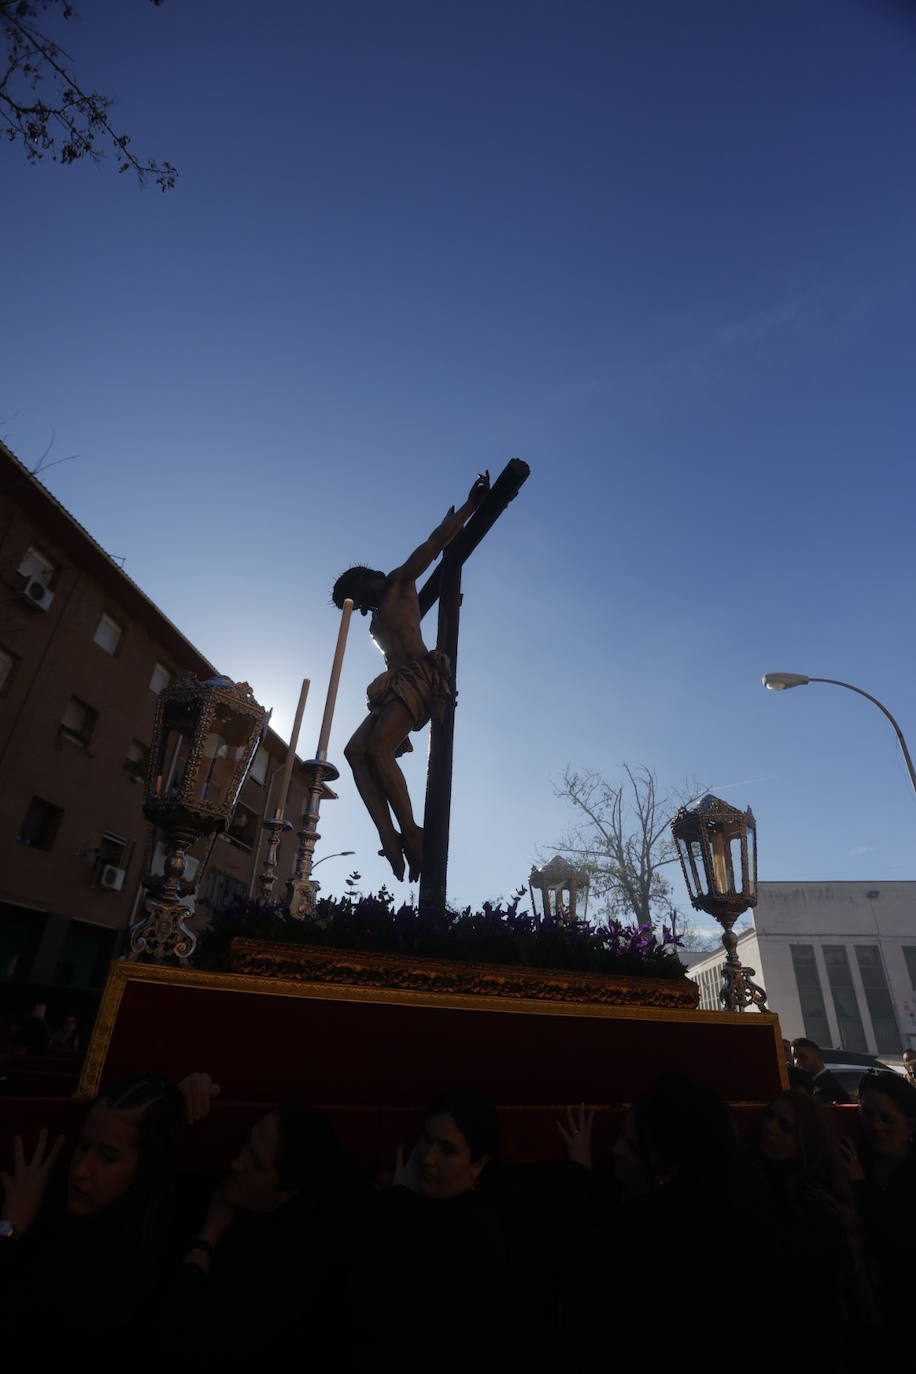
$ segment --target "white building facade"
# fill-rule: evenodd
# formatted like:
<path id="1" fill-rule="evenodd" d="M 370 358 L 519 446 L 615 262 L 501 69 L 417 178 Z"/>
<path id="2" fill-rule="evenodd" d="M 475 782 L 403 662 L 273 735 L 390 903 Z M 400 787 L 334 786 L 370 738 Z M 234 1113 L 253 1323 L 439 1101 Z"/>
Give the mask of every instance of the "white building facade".
<path id="1" fill-rule="evenodd" d="M 822 1046 L 898 1058 L 904 1048 L 916 1048 L 916 881 L 833 882 L 760 883 L 753 929 L 739 937 L 738 951 L 742 964 L 756 969 L 754 980 L 766 988 L 769 1010 L 777 1012 L 784 1037 L 806 1036 Z M 718 952 L 692 963 L 687 974 L 700 985 L 700 1007 L 719 1010 L 724 952 Z"/>

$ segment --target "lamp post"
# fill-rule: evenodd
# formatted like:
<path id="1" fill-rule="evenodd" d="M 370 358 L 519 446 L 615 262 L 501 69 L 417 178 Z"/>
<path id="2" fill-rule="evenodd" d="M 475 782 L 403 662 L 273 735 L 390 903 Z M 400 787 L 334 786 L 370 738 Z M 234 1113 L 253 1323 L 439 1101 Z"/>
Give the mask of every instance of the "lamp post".
<path id="1" fill-rule="evenodd" d="M 200 837 L 225 831 L 231 822 L 241 789 L 271 714 L 255 701 L 250 685 L 219 676 L 202 683 L 188 673 L 160 693 L 157 706 L 143 808 L 146 819 L 163 830 L 167 847 L 164 877 L 146 880 L 151 895 L 145 901 L 143 917 L 131 929 L 130 947 L 134 955 L 160 962 L 189 959 L 196 945 L 196 936 L 183 924 L 188 911 L 179 900 L 194 889 L 183 877 L 187 851 Z"/>
<path id="2" fill-rule="evenodd" d="M 670 824 L 692 906 L 712 915 L 723 927 L 722 943 L 726 953 L 720 997 L 729 1011 L 740 1011 L 751 1005 L 766 1011 L 766 992 L 751 980 L 755 969 L 742 966 L 737 954 L 737 937 L 732 929 L 739 916 L 757 903 L 757 871 L 756 824 L 751 810 L 742 813 L 718 797 L 707 794 L 693 807 L 681 807 Z"/>
<path id="3" fill-rule="evenodd" d="M 323 862 L 338 857 L 355 855 L 356 851 L 338 851 L 338 852 L 325 856 L 312 864 L 312 871 Z"/>
<path id="4" fill-rule="evenodd" d="M 900 745 L 910 782 L 916 793 L 916 771 L 900 726 L 891 713 L 878 699 L 855 685 L 837 680 L 786 673 L 768 673 L 763 676 L 762 683 L 770 691 L 782 691 L 813 682 L 824 683 L 841 686 L 858 694 L 870 701 L 881 711 L 891 724 Z"/>

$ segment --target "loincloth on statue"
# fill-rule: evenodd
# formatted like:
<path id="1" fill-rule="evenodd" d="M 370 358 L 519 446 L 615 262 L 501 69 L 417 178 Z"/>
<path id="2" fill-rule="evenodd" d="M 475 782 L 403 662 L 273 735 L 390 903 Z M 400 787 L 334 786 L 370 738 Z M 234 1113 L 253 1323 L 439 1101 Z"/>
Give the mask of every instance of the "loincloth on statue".
<path id="1" fill-rule="evenodd" d="M 451 666 L 448 656 L 437 650 L 427 653 L 424 657 L 385 672 L 370 683 L 367 689 L 367 704 L 370 714 L 378 714 L 385 705 L 397 700 L 406 707 L 412 718 L 411 730 L 419 731 L 432 719 L 441 721 L 447 703 L 451 697 Z M 413 750 L 410 740 L 406 737 L 395 753 L 396 757 Z"/>

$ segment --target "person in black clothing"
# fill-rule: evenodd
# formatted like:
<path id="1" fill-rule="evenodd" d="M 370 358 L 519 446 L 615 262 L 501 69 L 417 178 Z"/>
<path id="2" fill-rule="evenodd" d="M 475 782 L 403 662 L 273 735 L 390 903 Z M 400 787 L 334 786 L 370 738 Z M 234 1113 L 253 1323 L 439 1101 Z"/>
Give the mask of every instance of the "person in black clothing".
<path id="1" fill-rule="evenodd" d="M 903 1051 L 902 1057 L 904 1070 L 907 1080 L 912 1086 L 916 1087 L 916 1049 L 908 1048 Z"/>
<path id="2" fill-rule="evenodd" d="M 91 1104 L 62 1188 L 51 1178 L 64 1141 L 62 1137 L 51 1147 L 43 1130 L 31 1156 L 17 1136 L 12 1172 L 1 1175 L 4 1196 L 0 1211 L 0 1324 L 6 1355 L 21 1358 L 71 1356 L 74 1348 L 95 1348 L 103 1325 L 109 1333 L 125 1331 L 148 1299 L 163 1257 L 175 1171 L 176 1146 L 185 1111 L 179 1088 L 156 1075 L 143 1074 L 115 1084 Z M 114 1343 L 111 1360 L 123 1353 Z M 105 1366 L 105 1355 L 93 1362 Z"/>
<path id="3" fill-rule="evenodd" d="M 318 1109 L 295 1101 L 276 1107 L 254 1126 L 225 1179 L 216 1188 L 203 1221 L 189 1244 L 164 1305 L 158 1346 L 164 1358 L 189 1359 L 200 1368 L 249 1368 L 302 1348 L 317 1362 L 344 1338 L 345 1258 L 352 1235 L 352 1193 L 345 1160 L 329 1121 Z"/>
<path id="4" fill-rule="evenodd" d="M 837 1078 L 826 1069 L 820 1047 L 812 1040 L 801 1037 L 792 1041 L 792 1050 L 795 1067 L 810 1075 L 812 1095 L 819 1101 L 826 1104 L 849 1104 L 852 1100 Z"/>
<path id="5" fill-rule="evenodd" d="M 615 1349 L 652 1369 L 672 1368 L 683 1359 L 683 1326 L 667 1319 L 645 1324 L 646 1293 L 675 1292 L 679 1311 L 700 1310 L 707 1300 L 709 1274 L 721 1271 L 722 1255 L 728 1255 L 730 1317 L 738 1331 L 752 1329 L 757 1268 L 753 1262 L 753 1241 L 737 1181 L 737 1141 L 730 1110 L 711 1090 L 675 1070 L 666 1070 L 627 1113 L 612 1154 L 616 1197 L 600 1210 L 600 1175 L 592 1183 L 589 1116 L 582 1110 L 565 1132 L 570 1159 L 567 1238 L 558 1259 L 557 1281 L 564 1285 L 558 1350 L 574 1366 L 602 1347 L 612 1329 Z M 756 1370 L 754 1350 L 742 1348 L 742 1367 Z"/>
<path id="6" fill-rule="evenodd" d="M 916 1113 L 916 1090 L 901 1076 L 889 1070 L 865 1074 L 859 1085 L 860 1148 L 849 1137 L 840 1143 L 841 1156 L 864 1227 L 880 1287 L 879 1295 L 892 1340 L 902 1351 L 909 1343 L 909 1299 L 916 1281 Z"/>
<path id="7" fill-rule="evenodd" d="M 780 1310 L 780 1329 L 793 1350 L 799 1368 L 845 1369 L 847 1349 L 874 1328 L 878 1315 L 867 1270 L 859 1218 L 841 1174 L 837 1146 L 828 1109 L 805 1092 L 789 1091 L 779 1094 L 764 1111 L 755 1142 L 746 1156 L 749 1167 L 748 1192 L 756 1216 L 766 1222 L 756 1235 L 762 1258 L 759 1298 L 763 1310 Z M 798 1277 L 798 1291 L 791 1302 L 785 1302 L 785 1273 Z"/>
<path id="8" fill-rule="evenodd" d="M 427 1109 L 421 1134 L 406 1163 L 400 1150 L 391 1188 L 379 1196 L 375 1218 L 354 1272 L 353 1322 L 356 1330 L 353 1367 L 364 1368 L 394 1362 L 403 1369 L 422 1368 L 432 1361 L 438 1370 L 465 1370 L 470 1367 L 497 1368 L 511 1359 L 523 1368 L 525 1343 L 530 1337 L 523 1228 L 515 1195 L 497 1166 L 498 1124 L 496 1108 L 471 1089 L 456 1089 L 437 1098 Z"/>

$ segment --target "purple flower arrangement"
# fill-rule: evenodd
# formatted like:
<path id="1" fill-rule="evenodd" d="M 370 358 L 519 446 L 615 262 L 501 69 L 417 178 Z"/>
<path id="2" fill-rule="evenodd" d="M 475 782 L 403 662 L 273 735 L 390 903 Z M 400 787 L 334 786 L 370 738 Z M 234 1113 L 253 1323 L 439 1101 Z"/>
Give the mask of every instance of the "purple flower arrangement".
<path id="1" fill-rule="evenodd" d="M 595 922 L 570 918 L 565 914 L 542 916 L 519 909 L 526 890 L 520 888 L 509 902 L 484 903 L 481 910 L 428 910 L 404 902 L 397 906 L 393 894 L 384 886 L 376 895 L 363 896 L 354 892 L 340 898 L 318 898 L 315 917 L 302 921 L 290 918 L 281 905 L 235 898 L 214 914 L 209 928 L 202 934 L 197 962 L 204 967 L 226 967 L 230 941 L 234 936 L 461 961 L 672 978 L 685 977 L 685 971 L 674 951 L 682 941 L 664 925 L 660 934 L 648 926 L 624 925 L 621 921 Z"/>

